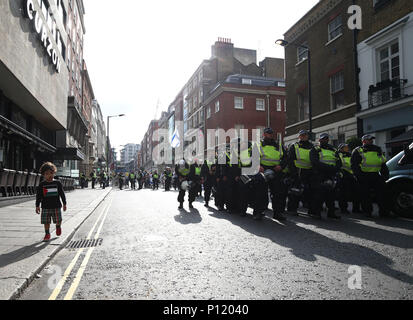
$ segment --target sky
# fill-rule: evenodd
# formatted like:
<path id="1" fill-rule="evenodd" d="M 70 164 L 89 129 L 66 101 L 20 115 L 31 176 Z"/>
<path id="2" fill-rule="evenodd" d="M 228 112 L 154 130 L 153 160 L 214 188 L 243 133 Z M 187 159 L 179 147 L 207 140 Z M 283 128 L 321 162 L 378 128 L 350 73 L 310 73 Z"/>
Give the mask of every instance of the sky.
<path id="1" fill-rule="evenodd" d="M 95 96 L 101 107 L 105 122 L 107 117 L 124 113 L 126 117 L 110 118 L 110 138 L 112 146 L 120 150 L 122 145 L 133 143 L 140 144 L 151 120 L 160 118 L 161 111 L 165 111 L 204 59 L 211 58 L 211 46 L 220 38 L 230 38 L 235 47 L 257 50 L 257 63 L 267 57 L 284 58 L 284 49 L 274 44 L 276 40 L 283 37 L 284 33 L 316 4 L 319 0 L 290 0 L 286 1 L 274 0 L 209 0 L 205 1 L 193 0 L 157 0 L 148 1 L 126 0 L 84 0 L 86 32 L 84 42 L 84 56 L 92 83 Z"/>

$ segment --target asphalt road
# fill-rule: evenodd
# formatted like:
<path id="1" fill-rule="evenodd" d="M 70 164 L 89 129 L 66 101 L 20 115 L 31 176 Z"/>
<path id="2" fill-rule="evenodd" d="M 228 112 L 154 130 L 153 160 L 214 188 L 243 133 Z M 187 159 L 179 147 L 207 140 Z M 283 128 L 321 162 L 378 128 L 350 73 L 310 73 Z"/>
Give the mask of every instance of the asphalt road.
<path id="1" fill-rule="evenodd" d="M 190 212 L 186 201 L 184 211 L 178 211 L 177 192 L 147 191 L 114 190 L 74 236 L 73 240 L 100 238 L 102 244 L 90 249 L 63 249 L 22 295 L 20 299 L 72 299 L 76 300 L 115 299 L 136 299 L 140 300 L 177 299 L 223 299 L 228 300 L 265 299 L 413 299 L 413 221 L 404 219 L 368 219 L 358 215 L 345 216 L 341 221 L 327 219 L 320 221 L 304 215 L 288 217 L 288 221 L 280 223 L 271 219 L 271 213 L 262 221 L 253 221 L 252 216 L 242 217 L 204 208 L 201 198 L 194 203 L 195 209 Z"/>

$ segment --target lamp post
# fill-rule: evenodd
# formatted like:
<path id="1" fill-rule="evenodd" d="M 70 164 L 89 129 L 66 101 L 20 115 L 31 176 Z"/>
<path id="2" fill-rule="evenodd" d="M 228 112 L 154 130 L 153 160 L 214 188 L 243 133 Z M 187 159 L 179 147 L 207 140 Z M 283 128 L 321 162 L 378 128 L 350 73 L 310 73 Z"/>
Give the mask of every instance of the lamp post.
<path id="1" fill-rule="evenodd" d="M 110 118 L 121 117 L 125 116 L 125 114 L 118 114 L 120 115 L 108 116 L 107 119 L 107 147 L 106 145 L 107 153 L 107 172 L 109 175 L 109 160 L 110 156 L 109 143 L 109 124 Z"/>
<path id="2" fill-rule="evenodd" d="M 307 68 L 308 76 L 308 94 L 309 114 L 309 127 L 310 137 L 313 141 L 312 122 L 312 100 L 311 79 L 311 53 L 309 47 L 304 45 L 298 45 L 294 43 L 291 43 L 285 40 L 281 39 L 279 39 L 274 43 L 283 47 L 286 47 L 291 44 L 299 48 L 303 48 L 303 49 L 307 50 L 308 59 L 307 63 L 308 69 Z"/>

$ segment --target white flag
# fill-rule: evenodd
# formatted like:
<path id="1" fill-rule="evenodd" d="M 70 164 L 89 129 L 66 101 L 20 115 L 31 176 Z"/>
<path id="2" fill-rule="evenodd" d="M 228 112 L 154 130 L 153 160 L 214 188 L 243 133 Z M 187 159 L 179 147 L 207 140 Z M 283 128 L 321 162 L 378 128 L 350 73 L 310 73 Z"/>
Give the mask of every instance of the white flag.
<path id="1" fill-rule="evenodd" d="M 180 145 L 181 144 L 179 135 L 178 130 L 178 128 L 176 128 L 173 135 L 171 140 L 171 144 L 172 148 L 178 148 Z"/>

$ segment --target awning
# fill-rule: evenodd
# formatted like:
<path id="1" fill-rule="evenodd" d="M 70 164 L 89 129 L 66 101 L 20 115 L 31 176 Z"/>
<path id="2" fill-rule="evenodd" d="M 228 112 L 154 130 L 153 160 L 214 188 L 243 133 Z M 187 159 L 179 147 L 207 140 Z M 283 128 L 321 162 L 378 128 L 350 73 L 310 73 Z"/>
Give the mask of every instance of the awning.
<path id="1" fill-rule="evenodd" d="M 51 153 L 54 153 L 57 149 L 53 146 L 44 141 L 40 138 L 26 130 L 22 128 L 18 125 L 13 122 L 2 116 L 0 116 L 0 125 L 1 127 L 5 128 L 13 133 L 18 135 L 29 141 L 42 148 Z"/>
<path id="2" fill-rule="evenodd" d="M 395 147 L 402 146 L 409 143 L 413 142 L 413 129 L 393 139 L 386 143 L 386 146 L 391 147 Z"/>
<path id="3" fill-rule="evenodd" d="M 84 161 L 86 157 L 79 149 L 75 148 L 58 148 L 56 152 L 53 157 L 54 157 L 54 160 L 69 160 Z"/>

